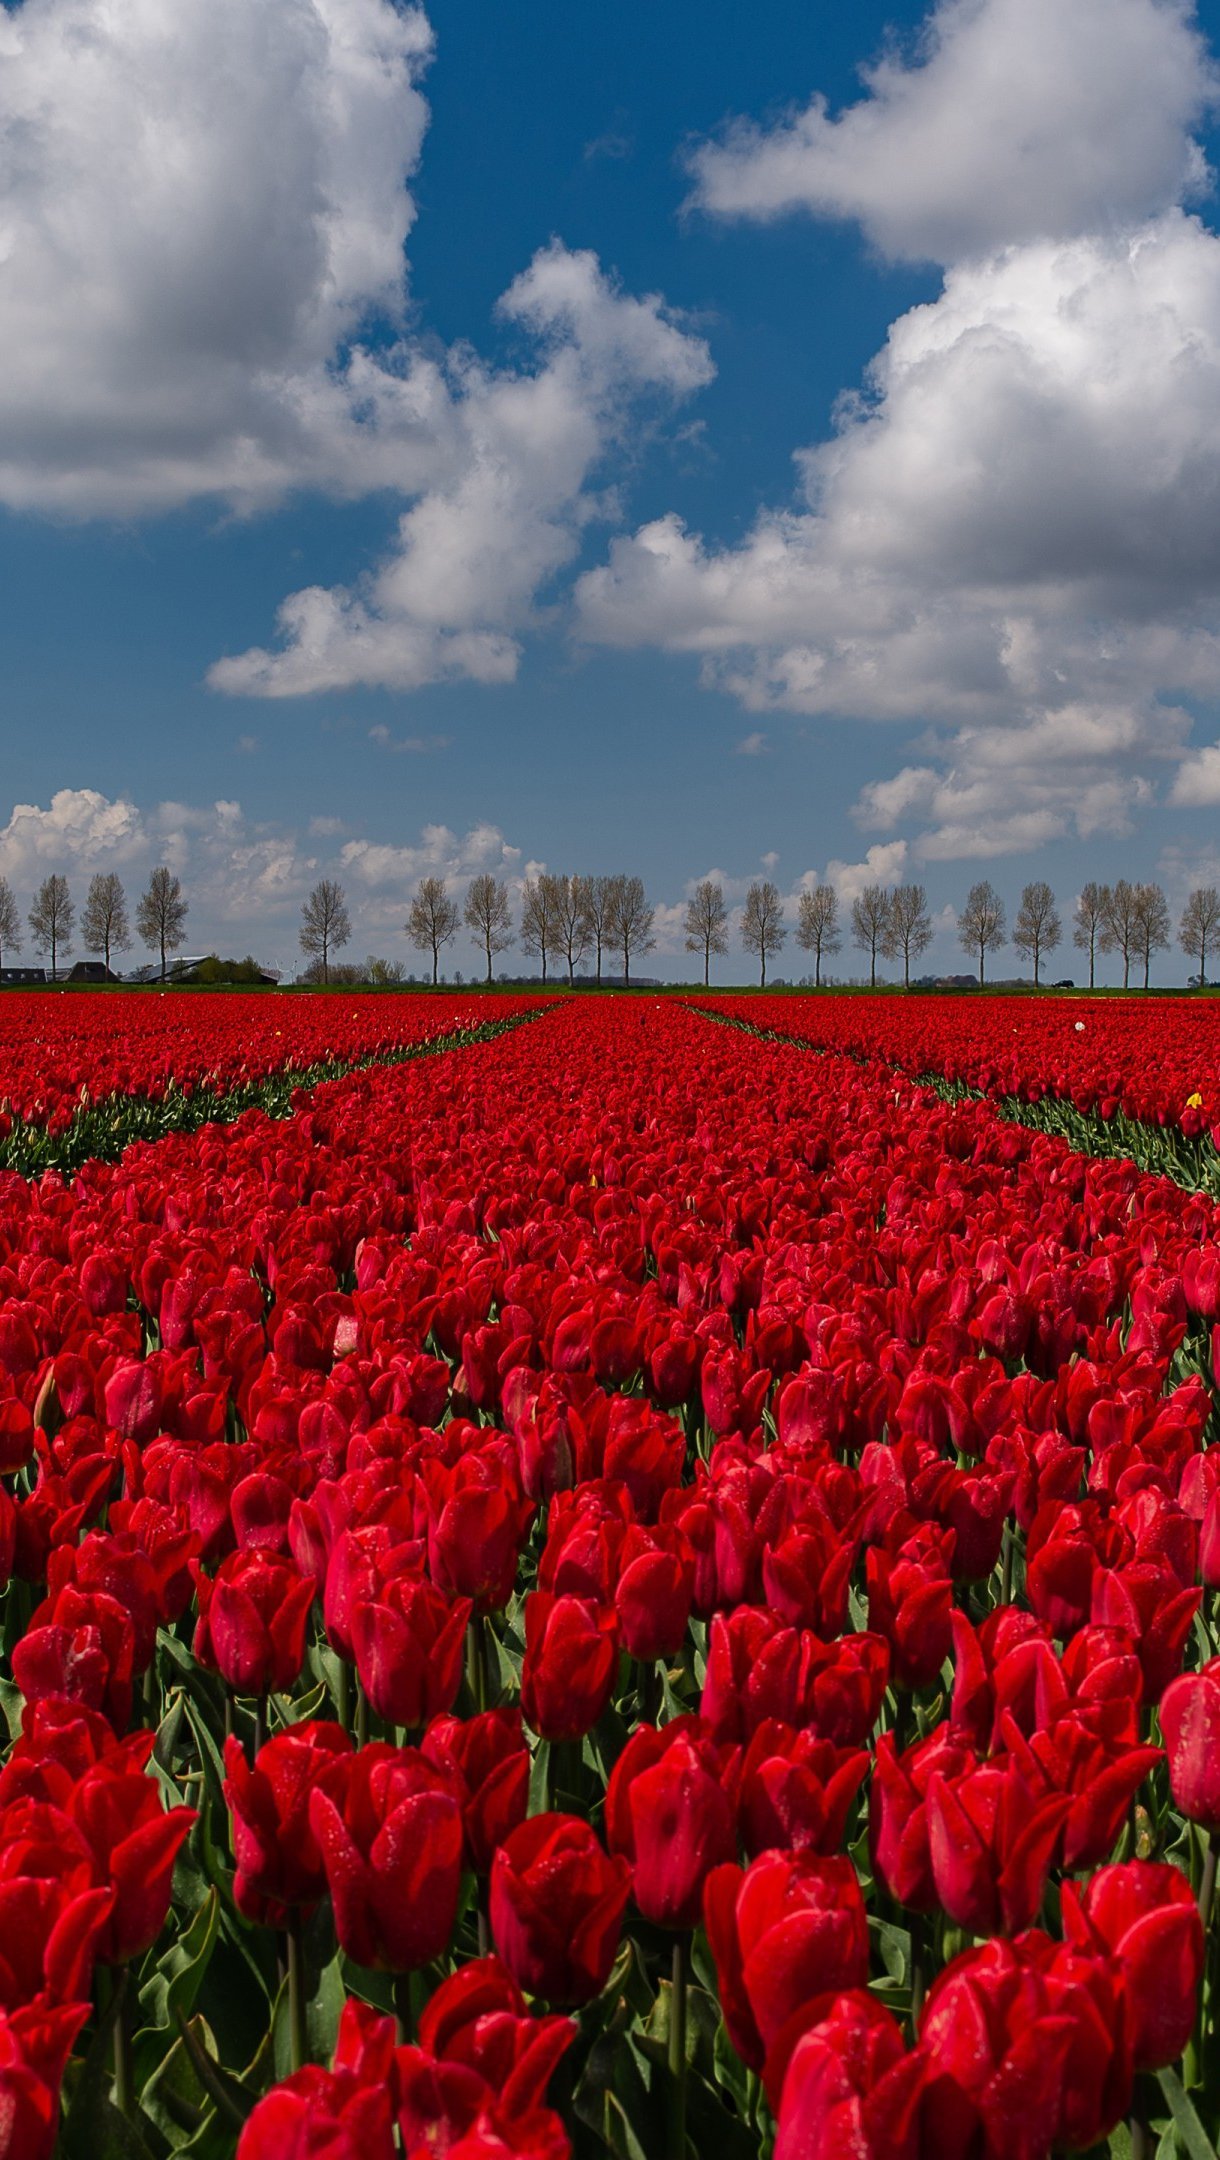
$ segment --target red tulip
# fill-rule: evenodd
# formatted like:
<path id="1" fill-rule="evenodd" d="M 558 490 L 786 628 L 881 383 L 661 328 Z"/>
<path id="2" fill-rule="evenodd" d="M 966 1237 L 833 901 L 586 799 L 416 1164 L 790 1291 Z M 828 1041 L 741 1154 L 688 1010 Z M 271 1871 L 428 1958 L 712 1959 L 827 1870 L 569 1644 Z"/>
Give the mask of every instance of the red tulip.
<path id="1" fill-rule="evenodd" d="M 230 1738 L 225 1746 L 225 1796 L 230 1809 L 237 1869 L 234 1892 L 239 1909 L 250 1919 L 271 1926 L 283 1926 L 291 1911 L 315 1906 L 326 1892 L 326 1876 L 322 1856 L 310 1824 L 310 1801 L 316 1787 L 340 1799 L 351 1775 L 353 1744 L 339 1726 L 311 1720 L 288 1729 L 266 1742 L 250 1767 L 239 1742 Z"/>
<path id="2" fill-rule="evenodd" d="M 122 1770 L 104 1759 L 83 1774 L 66 1808 L 93 1853 L 95 1881 L 113 1891 L 115 1903 L 98 1944 L 98 1955 L 109 1964 L 122 1964 L 148 1951 L 164 1925 L 170 1904 L 174 1863 L 197 1817 L 193 1808 L 165 1808 L 156 1782 L 138 1769 Z"/>
<path id="3" fill-rule="evenodd" d="M 415 1750 L 374 1743 L 357 1751 L 338 1801 L 324 1786 L 316 1786 L 309 1797 L 309 1821 L 327 1877 L 340 1947 L 358 1963 L 401 1973 L 415 1971 L 444 1952 L 454 1931 L 460 1887 L 462 1850 L 461 1813 L 453 1782 Z"/>
<path id="4" fill-rule="evenodd" d="M 531 2016 L 518 1986 L 497 1958 L 489 1957 L 465 1963 L 436 1989 L 419 2020 L 419 2051 L 434 2061 L 454 2065 L 482 2080 L 499 2120 L 507 2125 L 543 2107 L 548 2082 L 557 2064 L 576 2037 L 577 2027 L 567 2016 Z M 405 2049 L 399 2054 L 400 2072 Z"/>
<path id="5" fill-rule="evenodd" d="M 21 1799 L 6 1809 L 0 1823 L 0 2006 L 11 2012 L 37 2000 L 65 2004 L 88 2000 L 98 1945 L 116 1901 L 112 1888 L 95 1886 L 93 1856 L 82 1834 L 61 1809 L 45 1803 Z"/>
<path id="6" fill-rule="evenodd" d="M 542 1738 L 559 1742 L 579 1739 L 592 1729 L 610 1700 L 618 1665 L 617 1621 L 613 1609 L 600 1608 L 588 1600 L 539 1590 L 530 1594 L 525 1606 L 525 1650 L 521 1682 L 522 1710 L 527 1721 Z"/>
<path id="7" fill-rule="evenodd" d="M 736 1760 L 702 1735 L 698 1718 L 684 1715 L 661 1728 L 638 1726 L 617 1760 L 608 1782 L 605 1807 L 606 1836 L 610 1849 L 631 1861 L 634 1901 L 644 1918 L 664 1928 L 691 1929 L 701 1916 L 704 1884 L 711 1869 L 736 1857 L 735 1809 L 725 1783 L 735 1783 Z"/>
<path id="8" fill-rule="evenodd" d="M 469 1598 L 451 1602 L 426 1579 L 403 1573 L 384 1582 L 373 1602 L 356 1605 L 352 1615 L 352 1635 L 357 1669 L 374 1712 L 411 1732 L 418 1731 L 433 1717 L 451 1709 L 460 1684 L 465 1632 L 472 1608 Z"/>
<path id="9" fill-rule="evenodd" d="M 343 2009 L 333 2071 L 310 2064 L 277 2086 L 254 2107 L 238 2139 L 237 2160 L 395 2160 L 392 2102 L 394 2063 L 394 2024 L 350 1998 Z"/>
<path id="10" fill-rule="evenodd" d="M 742 1842 L 751 1858 L 770 1848 L 826 1854 L 840 1850 L 844 1842 L 848 1815 L 869 1764 L 866 1750 L 840 1748 L 807 1732 L 799 1732 L 778 1720 L 767 1720 L 757 1728 L 746 1750 L 741 1772 L 739 1802 Z"/>
<path id="11" fill-rule="evenodd" d="M 506 1705 L 464 1720 L 454 1716 L 438 1716 L 428 1727 L 421 1742 L 422 1755 L 458 1781 L 468 1866 L 482 1878 L 489 1873 L 495 1850 L 526 1817 L 531 1756 L 523 1736 L 520 1709 Z"/>
<path id="12" fill-rule="evenodd" d="M 572 1816 L 553 1813 L 531 1817 L 510 1835 L 493 1860 L 490 1893 L 490 1920 L 495 1947 L 517 1983 L 528 1993 L 563 2006 L 583 2004 L 602 1991 L 612 1967 L 631 1886 L 631 1868 L 624 1858 L 608 1856 L 587 1824 Z"/>
<path id="13" fill-rule="evenodd" d="M 1031 1780 L 1014 1759 L 997 1758 L 950 1774 L 938 1768 L 929 1780 L 927 1804 L 929 1846 L 937 1897 L 950 1920 L 976 1934 L 1013 1933 L 1029 1926 L 1039 1909 L 1054 1851 L 1072 1806 L 1070 1798 L 1045 1791 Z"/>
<path id="14" fill-rule="evenodd" d="M 1125 1977 L 1135 2069 L 1152 2071 L 1175 2062 L 1185 2049 L 1194 2026 L 1204 1959 L 1204 1932 L 1190 1883 L 1177 1867 L 1137 1860 L 1101 1869 L 1081 1891 L 1070 1881 L 1062 1887 L 1063 1923 L 1069 1943 L 1117 1959 Z"/>
<path id="15" fill-rule="evenodd" d="M 293 1566 L 258 1548 L 232 1553 L 222 1561 L 213 1580 L 196 1563 L 193 1571 L 200 1608 L 193 1649 L 201 1665 L 218 1671 L 232 1692 L 249 1697 L 290 1690 L 299 1678 L 304 1661 L 306 1635 L 315 1592 L 314 1582 L 299 1575 Z"/>
<path id="16" fill-rule="evenodd" d="M 961 1745 L 951 1727 L 942 1723 L 925 1739 L 899 1753 L 892 1732 L 878 1736 L 869 1800 L 871 1857 L 876 1875 L 897 1901 L 914 1912 L 931 1912 L 938 1902 L 930 1839 L 928 1796 L 933 1777 L 943 1773 L 956 1778 L 973 1766 L 972 1751 Z"/>
<path id="17" fill-rule="evenodd" d="M 1169 1684 L 1159 1706 L 1160 1722 L 1168 1759 L 1170 1784 L 1175 1804 L 1188 1818 L 1209 1830 L 1220 1830 L 1220 1657 L 1216 1657 L 1194 1673 L 1180 1675 Z"/>
<path id="18" fill-rule="evenodd" d="M 860 1886 L 851 1862 L 844 1857 L 796 1856 L 766 1852 L 745 1870 L 733 1863 L 713 1870 L 705 1888 L 705 1924 L 717 1972 L 723 2016 L 735 2049 L 751 2068 L 762 2070 L 772 2044 L 795 2013 L 821 1996 L 866 1984 L 868 1965 L 867 1919 Z"/>
<path id="19" fill-rule="evenodd" d="M 906 2053 L 899 2025 L 889 2011 L 864 1991 L 851 1990 L 827 2000 L 817 2021 L 798 2039 L 786 2064 L 779 2104 L 774 2160 L 830 2160 L 830 2155 L 850 2155 L 852 2160 L 921 2160 L 919 2104 L 930 2073 L 925 2053 Z"/>
<path id="20" fill-rule="evenodd" d="M 1109 1959 L 1085 1956 L 1032 1931 L 1011 1943 L 1000 1939 L 961 1954 L 932 1983 L 920 2027 L 920 2045 L 930 2060 L 928 2149 L 963 2160 L 982 2150 L 990 2160 L 1026 2160 L 1060 2146 L 1084 2148 L 1105 2137 L 1130 2106 L 1132 2069 L 1125 1990 Z"/>
<path id="21" fill-rule="evenodd" d="M 59 2123 L 59 2097 L 64 2068 L 76 2037 L 89 2015 L 88 2003 L 53 2005 L 40 2002 L 11 2011 L 0 2011 L 0 2160 L 51 2160 Z"/>

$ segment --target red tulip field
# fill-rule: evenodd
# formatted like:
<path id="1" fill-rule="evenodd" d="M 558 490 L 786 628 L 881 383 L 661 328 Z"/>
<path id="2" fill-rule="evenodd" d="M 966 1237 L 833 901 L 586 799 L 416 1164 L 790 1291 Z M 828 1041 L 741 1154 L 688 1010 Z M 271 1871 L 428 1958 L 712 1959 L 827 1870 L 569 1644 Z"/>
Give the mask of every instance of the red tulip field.
<path id="1" fill-rule="evenodd" d="M 1191 1179 L 1220 1114 L 1220 1015 L 1211 1007 L 876 999 L 479 998 L 12 998 L 0 1008 L 7 1095 L 0 1167 L 0 2160 L 945 2160 L 1214 2155 L 1220 2122 L 1220 1203 Z M 1036 1125 L 1041 1096 L 1072 1108 L 1077 1144 Z M 1168 1177 L 1139 1166 L 1167 1126 L 1178 1148 Z"/>

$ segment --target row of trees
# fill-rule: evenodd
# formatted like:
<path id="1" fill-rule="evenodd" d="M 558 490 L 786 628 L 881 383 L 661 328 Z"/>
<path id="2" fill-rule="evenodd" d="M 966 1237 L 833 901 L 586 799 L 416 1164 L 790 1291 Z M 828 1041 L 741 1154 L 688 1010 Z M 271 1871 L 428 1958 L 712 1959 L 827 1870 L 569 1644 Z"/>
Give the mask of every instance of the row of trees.
<path id="1" fill-rule="evenodd" d="M 163 865 L 152 871 L 147 889 L 136 903 L 135 929 L 148 949 L 159 952 L 161 979 L 166 977 L 169 956 L 184 943 L 188 904 L 182 893 L 180 879 Z M 111 872 L 92 877 L 80 919 L 81 941 L 86 952 L 102 956 L 108 974 L 113 957 L 132 948 L 126 893 L 118 874 Z M 59 958 L 71 950 L 77 912 L 66 876 L 55 872 L 42 881 L 27 918 L 35 949 L 49 959 L 52 981 L 57 977 Z M 0 876 L 0 966 L 23 946 L 20 909 L 8 879 Z"/>
<path id="2" fill-rule="evenodd" d="M 599 983 L 610 955 L 628 984 L 633 960 L 655 947 L 654 912 L 640 877 L 544 873 L 524 884 L 519 925 L 514 927 L 508 883 L 488 873 L 473 878 L 461 910 L 441 876 L 425 876 L 412 899 L 405 929 L 415 949 L 431 954 L 433 983 L 438 980 L 441 951 L 465 922 L 483 949 L 489 983 L 495 957 L 519 940 L 524 952 L 539 959 L 544 982 L 553 966 L 564 966 L 569 982 L 591 956 Z M 1098 955 L 1120 955 L 1124 990 L 1139 967 L 1147 989 L 1153 955 L 1169 947 L 1173 927 L 1162 887 L 1120 879 L 1112 886 L 1088 882 L 1074 905 L 1071 941 L 1089 957 L 1089 988 L 1094 988 Z M 902 962 L 904 984 L 935 933 L 925 889 L 916 882 L 888 888 L 875 882 L 851 900 L 851 941 L 868 957 L 871 987 L 876 985 L 878 958 Z M 161 979 L 184 940 L 188 908 L 178 876 L 159 865 L 135 908 L 135 928 L 143 944 L 159 954 Z M 93 876 L 81 916 L 81 943 L 111 970 L 112 959 L 132 946 L 126 894 L 114 872 Z M 316 885 L 303 906 L 300 945 L 326 983 L 334 957 L 352 938 L 343 886 L 325 878 Z M 1045 880 L 1025 885 L 1011 933 L 1012 948 L 1031 964 L 1036 987 L 1046 959 L 1062 944 L 1064 929 L 1053 890 Z M 72 942 L 77 914 L 66 877 L 56 872 L 43 880 L 27 918 L 36 949 L 49 959 L 52 980 Z M 1004 903 L 989 880 L 974 884 L 956 921 L 959 941 L 977 963 L 980 985 L 985 981 L 987 959 L 1010 942 Z M 843 932 L 837 888 L 827 881 L 800 895 L 794 941 L 813 957 L 815 982 L 820 987 L 824 961 L 841 949 Z M 741 945 L 759 962 L 760 982 L 788 937 L 783 900 L 773 881 L 751 884 L 741 918 Z M 712 959 L 729 951 L 729 915 L 721 883 L 706 878 L 688 899 L 684 921 L 685 949 L 702 955 L 706 985 Z M 1207 886 L 1191 892 L 1178 922 L 1177 941 L 1196 963 L 1197 980 L 1206 982 L 1209 955 L 1220 943 L 1220 892 Z M 21 917 L 11 885 L 0 876 L 0 962 L 21 948 Z"/>
<path id="3" fill-rule="evenodd" d="M 438 981 L 440 952 L 465 922 L 483 948 L 490 983 L 494 958 L 518 940 L 525 952 L 540 959 L 544 982 L 553 963 L 564 965 L 570 983 L 585 960 L 594 955 L 598 983 L 610 953 L 629 983 L 632 959 L 654 947 L 654 912 L 639 876 L 542 875 L 525 883 L 519 928 L 514 929 L 508 884 L 487 873 L 473 879 L 461 911 L 440 876 L 424 877 L 412 901 L 405 928 L 412 945 L 432 955 L 432 979 Z M 1171 919 L 1164 892 L 1157 884 L 1118 881 L 1114 886 L 1086 883 L 1072 913 L 1072 943 L 1089 957 L 1089 988 L 1095 987 L 1097 955 L 1121 955 L 1124 989 L 1129 988 L 1133 968 L 1141 967 L 1147 989 L 1152 957 L 1171 943 Z M 1046 958 L 1062 944 L 1063 924 L 1053 890 L 1045 880 L 1025 885 L 1009 939 L 1004 902 L 989 881 L 978 882 L 955 920 L 959 941 L 977 963 L 980 984 L 985 983 L 987 958 L 1009 943 L 1031 966 L 1038 987 Z M 850 902 L 850 940 L 868 957 L 870 986 L 875 988 L 879 958 L 902 963 L 904 985 L 935 934 L 925 888 L 916 882 L 889 888 L 874 882 Z M 301 945 L 325 983 L 334 956 L 350 939 L 351 927 L 342 886 L 325 879 L 315 887 L 302 909 Z M 844 926 L 836 886 L 825 881 L 799 896 L 794 942 L 813 957 L 815 985 L 821 986 L 824 962 L 842 948 Z M 773 882 L 764 879 L 749 886 L 741 921 L 741 946 L 757 960 L 764 988 L 769 960 L 783 948 L 788 935 L 782 896 Z M 729 951 L 729 913 L 721 883 L 705 878 L 688 899 L 684 920 L 685 948 L 702 956 L 705 986 L 709 983 L 711 958 Z M 1197 963 L 1197 979 L 1205 983 L 1209 953 L 1220 943 L 1220 892 L 1208 886 L 1191 892 L 1178 924 L 1178 943 Z"/>
<path id="4" fill-rule="evenodd" d="M 1072 918 L 1072 943 L 1088 956 L 1090 989 L 1095 987 L 1098 955 L 1120 955 L 1123 989 L 1129 988 L 1133 969 L 1142 967 L 1144 989 L 1148 989 L 1152 956 L 1170 946 L 1172 926 L 1166 895 L 1158 884 L 1120 880 L 1112 886 L 1089 881 L 1076 901 Z M 985 981 L 987 958 L 1008 944 L 1032 966 L 1035 987 L 1040 984 L 1044 962 L 1062 944 L 1064 927 L 1053 890 L 1045 880 L 1035 880 L 1024 886 L 1009 940 L 1005 904 L 989 880 L 974 884 L 957 919 L 958 941 L 977 963 L 980 985 Z M 875 986 L 878 955 L 903 962 L 904 982 L 909 984 L 911 964 L 930 944 L 934 929 L 923 886 L 913 884 L 888 889 L 876 883 L 865 888 L 851 906 L 852 939 L 869 957 L 871 986 Z M 1197 962 L 1197 981 L 1206 982 L 1208 955 L 1220 940 L 1220 894 L 1214 886 L 1193 890 L 1178 921 L 1179 946 Z M 839 950 L 838 901 L 833 886 L 824 885 L 801 897 L 797 941 L 816 952 L 818 983 L 823 955 Z"/>
<path id="5" fill-rule="evenodd" d="M 613 955 L 628 984 L 633 960 L 654 947 L 654 914 L 640 877 L 623 875 L 589 877 L 546 873 L 524 883 L 519 927 L 514 928 L 509 884 L 488 873 L 472 879 L 461 911 L 442 878 L 431 874 L 422 880 L 412 900 L 404 930 L 415 949 L 432 955 L 432 983 L 438 982 L 440 953 L 464 922 L 484 951 L 487 981 L 491 983 L 494 958 L 519 940 L 524 952 L 540 959 L 544 983 L 553 964 L 565 966 L 569 982 L 588 957 L 595 956 L 596 978 L 600 983 L 606 958 Z M 351 939 L 351 925 L 343 886 L 326 878 L 313 888 L 302 908 L 300 944 L 324 983 L 329 981 L 333 958 Z"/>

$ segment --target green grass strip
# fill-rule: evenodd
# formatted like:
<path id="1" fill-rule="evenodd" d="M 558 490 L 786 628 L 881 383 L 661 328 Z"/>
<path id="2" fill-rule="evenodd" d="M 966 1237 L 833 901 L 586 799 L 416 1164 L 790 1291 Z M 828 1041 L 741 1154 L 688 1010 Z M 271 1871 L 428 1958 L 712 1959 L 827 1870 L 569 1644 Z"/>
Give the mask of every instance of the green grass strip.
<path id="1" fill-rule="evenodd" d="M 277 1121 L 289 1118 L 300 1105 L 294 1099 L 298 1093 L 358 1071 L 398 1065 L 495 1040 L 552 1009 L 545 1007 L 352 1059 L 324 1059 L 302 1067 L 285 1066 L 278 1072 L 240 1083 L 221 1094 L 201 1086 L 188 1092 L 171 1080 L 161 1099 L 114 1094 L 78 1109 L 67 1127 L 53 1135 L 41 1124 L 17 1122 L 0 1145 L 0 1168 L 33 1179 L 52 1169 L 67 1176 L 91 1160 L 115 1161 L 136 1141 L 154 1142 L 176 1133 L 190 1133 L 207 1125 L 232 1123 L 248 1110 L 258 1109 Z"/>
<path id="2" fill-rule="evenodd" d="M 1004 1120 L 1063 1139 L 1075 1153 L 1131 1161 L 1145 1174 L 1164 1176 L 1188 1192 L 1198 1192 L 1220 1201 L 1220 1153 L 1207 1135 L 1192 1140 L 1177 1128 L 1157 1126 L 1118 1112 L 1109 1120 L 1050 1094 L 1034 1104 L 1014 1095 L 998 1096 L 930 1071 L 913 1076 L 898 1064 L 759 1025 L 688 1001 L 688 1009 L 704 1019 L 734 1028 L 763 1042 L 794 1047 L 818 1056 L 843 1057 L 862 1069 L 877 1064 L 907 1080 L 911 1086 L 929 1089 L 950 1104 L 969 1101 L 983 1104 Z"/>

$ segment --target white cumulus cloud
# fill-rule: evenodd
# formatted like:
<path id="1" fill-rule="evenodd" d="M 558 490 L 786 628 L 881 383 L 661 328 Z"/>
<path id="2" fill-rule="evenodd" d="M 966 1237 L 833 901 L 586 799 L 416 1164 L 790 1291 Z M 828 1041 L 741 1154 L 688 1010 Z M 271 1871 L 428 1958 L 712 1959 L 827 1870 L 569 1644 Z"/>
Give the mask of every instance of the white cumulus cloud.
<path id="1" fill-rule="evenodd" d="M 286 599 L 278 613 L 279 644 L 220 660 L 211 671 L 212 686 L 238 695 L 289 696 L 358 683 L 401 690 L 459 675 L 490 684 L 513 678 L 518 660 L 518 632 L 530 622 L 539 590 L 577 554 L 582 530 L 601 508 L 587 483 L 647 397 L 682 397 L 710 379 L 707 346 L 672 320 L 656 294 L 640 300 L 621 292 L 590 253 L 551 243 L 503 295 L 498 312 L 533 341 L 538 356 L 532 370 L 492 370 L 466 352 L 453 355 L 445 383 L 445 458 L 432 483 L 399 521 L 396 545 L 360 588 L 309 588 Z"/>
<path id="2" fill-rule="evenodd" d="M 951 262 L 1007 245 L 1131 223 L 1170 207 L 1203 182 L 1206 169 L 1193 132 L 1216 96 L 1216 76 L 1196 27 L 1192 0 L 939 0 L 909 57 L 893 48 L 864 72 L 867 96 L 833 118 L 822 95 L 767 128 L 739 120 L 719 142 L 701 144 L 691 155 L 695 204 L 721 216 L 766 219 L 799 209 L 817 216 L 856 220 L 887 256 Z"/>

